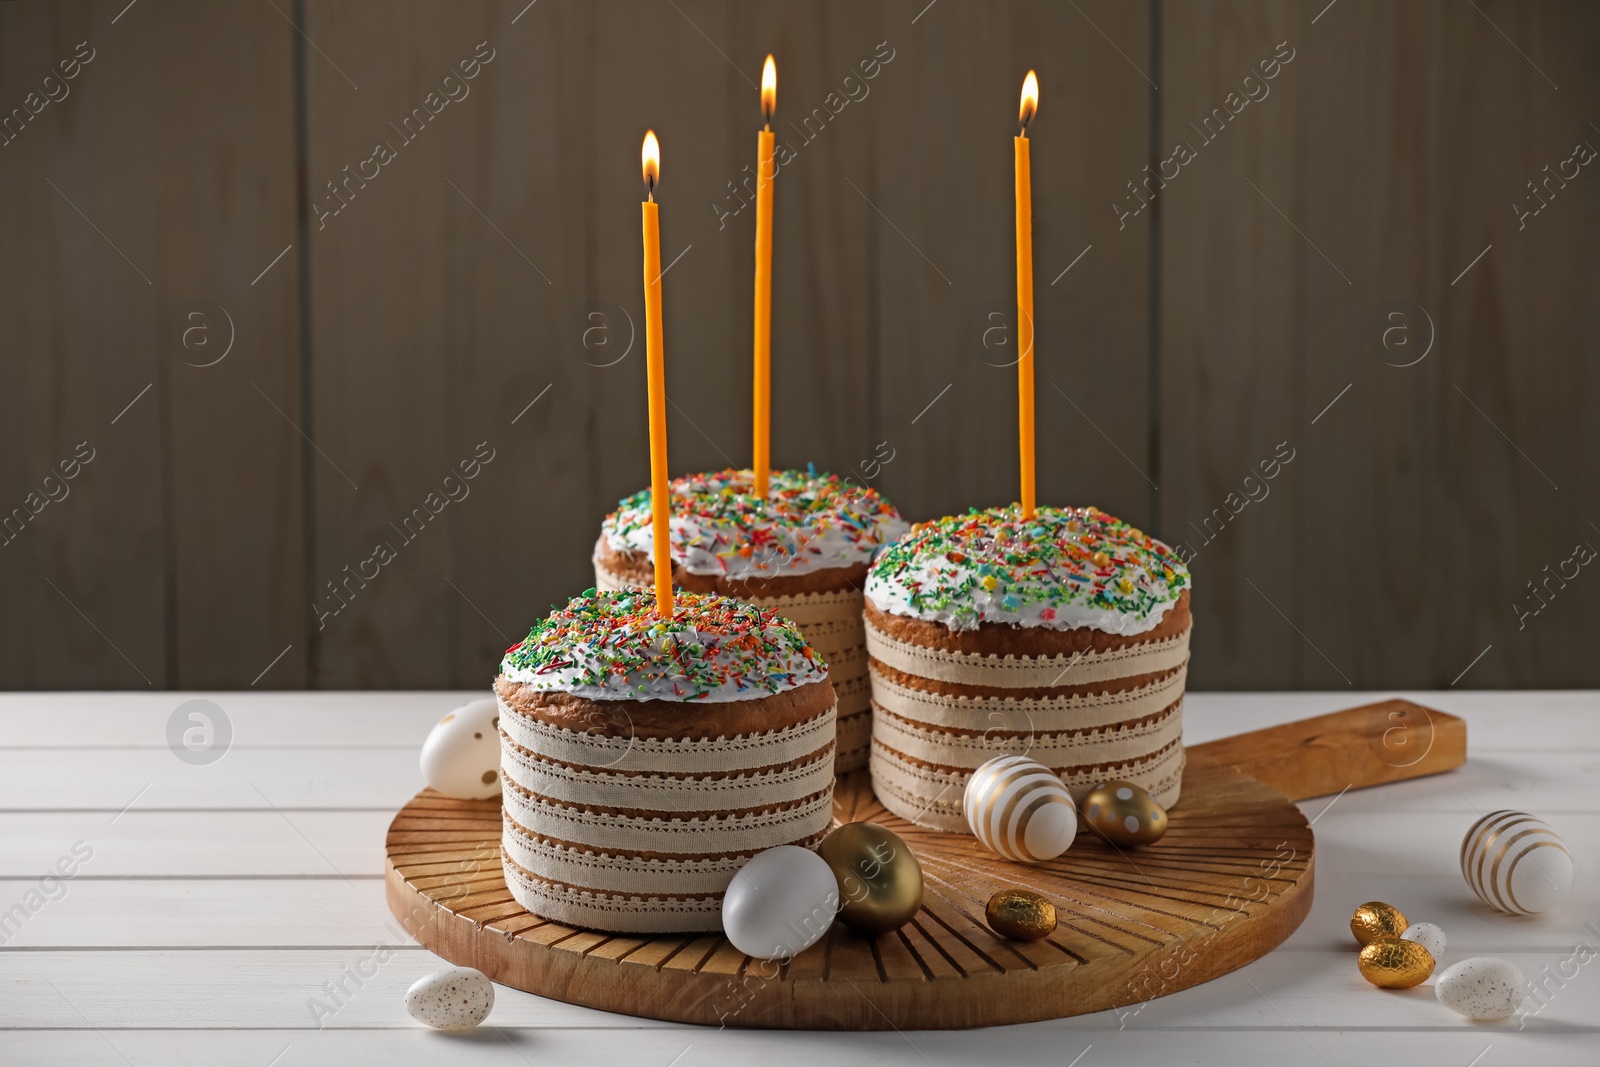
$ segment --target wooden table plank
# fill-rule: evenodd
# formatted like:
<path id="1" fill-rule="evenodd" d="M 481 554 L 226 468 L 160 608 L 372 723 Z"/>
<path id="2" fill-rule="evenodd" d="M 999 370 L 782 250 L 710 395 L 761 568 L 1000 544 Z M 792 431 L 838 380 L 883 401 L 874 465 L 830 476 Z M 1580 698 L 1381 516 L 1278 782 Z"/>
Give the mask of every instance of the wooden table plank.
<path id="1" fill-rule="evenodd" d="M 1210 1045 L 1226 1046 L 1227 1062 L 1235 1067 L 1379 1063 L 1398 1059 L 1466 1065 L 1488 1045 L 1511 1060 L 1537 1060 L 1541 1067 L 1591 1067 L 1593 1032 L 1495 1033 L 1464 1027 L 1411 1035 L 1387 1030 L 1319 1031 L 1298 1035 L 1288 1030 L 1236 1031 L 1213 1035 L 1166 1031 L 1064 1034 L 1050 1030 L 1015 1028 L 966 1032 L 853 1034 L 695 1029 L 666 1034 L 657 1030 L 500 1028 L 464 1037 L 411 1030 L 258 1032 L 187 1030 L 180 1035 L 159 1031 L 26 1031 L 7 1034 L 8 1050 L 25 1064 L 68 1063 L 90 1067 L 212 1067 L 219 1063 L 265 1064 L 282 1054 L 281 1064 L 313 1064 L 340 1067 L 355 1062 L 436 1067 L 442 1058 L 467 1067 L 526 1062 L 572 1064 L 602 1060 L 643 1064 L 665 1063 L 686 1048 L 685 1062 L 723 1067 L 759 1062 L 784 1067 L 825 1062 L 831 1067 L 926 1067 L 930 1064 L 1012 1062 L 1062 1065 L 1091 1047 L 1081 1063 L 1109 1067 L 1140 1067 L 1190 1058 Z"/>
<path id="2" fill-rule="evenodd" d="M 0 693 L 0 750 L 19 747 L 122 748 L 165 748 L 166 720 L 179 705 L 190 699 L 209 699 L 221 705 L 230 719 L 236 749 L 275 746 L 419 748 L 430 727 L 447 711 L 467 701 L 489 695 L 487 680 L 481 689 L 433 692 L 306 692 L 291 694 L 246 692 Z M 1185 737 L 1192 744 L 1393 697 L 1400 697 L 1468 719 L 1473 751 L 1488 753 L 1600 747 L 1600 693 L 1592 691 L 1379 691 L 1363 692 L 1189 692 L 1185 698 Z"/>
<path id="3" fill-rule="evenodd" d="M 208 767 L 190 767 L 164 749 L 63 751 L 53 758 L 34 750 L 0 748 L 0 810 L 52 809 L 102 810 L 112 814 L 133 802 L 131 811 L 159 809 L 277 809 L 289 814 L 310 809 L 361 808 L 396 811 L 423 786 L 415 752 L 409 748 L 345 749 L 243 749 Z M 1441 780 L 1447 787 L 1423 778 L 1377 790 L 1353 791 L 1344 799 L 1360 809 L 1404 803 L 1408 811 L 1460 811 L 1506 807 L 1559 810 L 1581 795 L 1600 767 L 1600 748 L 1558 748 L 1551 751 L 1482 755 Z"/>
<path id="4" fill-rule="evenodd" d="M 427 951 L 368 947 L 340 950 L 280 950 L 7 952 L 0 955 L 0 981 L 9 993 L 0 1004 L 0 1029 L 95 1026 L 109 1029 L 243 1027 L 304 1031 L 322 1021 L 329 1027 L 409 1028 L 413 1025 L 400 1003 L 407 986 L 441 964 Z M 1122 1011 L 1136 1028 L 1228 1032 L 1240 1029 L 1286 1028 L 1277 1006 L 1293 1026 L 1313 1031 L 1341 1028 L 1405 1031 L 1423 1027 L 1448 1030 L 1464 1025 L 1424 988 L 1403 996 L 1375 992 L 1358 979 L 1353 944 L 1312 951 L 1274 953 L 1228 976 Z M 708 1031 L 598 1012 L 500 987 L 494 1017 L 497 1025 L 675 1029 L 691 1035 Z M 1600 1034 L 1600 983 L 1570 980 L 1528 1026 L 1536 1032 L 1572 1027 Z M 333 1016 L 322 1020 L 314 1016 L 314 998 L 325 997 L 324 982 L 339 980 L 347 967 L 365 978 Z M 1016 1028 L 1057 1032 L 1117 1030 L 1117 1010 Z M 1561 959 L 1570 949 L 1557 953 L 1508 952 L 1503 955 L 1532 976 Z M 865 983 L 860 988 L 870 999 L 874 987 Z"/>

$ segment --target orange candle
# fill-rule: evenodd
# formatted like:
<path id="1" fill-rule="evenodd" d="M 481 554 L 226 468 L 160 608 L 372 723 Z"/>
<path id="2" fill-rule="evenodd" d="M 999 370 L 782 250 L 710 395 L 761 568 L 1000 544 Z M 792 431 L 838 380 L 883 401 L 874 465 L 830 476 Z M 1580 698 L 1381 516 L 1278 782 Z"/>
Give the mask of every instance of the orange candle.
<path id="1" fill-rule="evenodd" d="M 653 131 L 647 131 L 642 148 L 643 177 L 647 187 L 647 198 L 642 207 L 644 263 L 645 317 L 653 529 L 653 556 L 658 613 L 663 619 L 673 616 L 673 598 L 670 547 L 669 494 L 665 407 L 661 268 L 658 212 L 652 191 L 659 180 L 660 158 L 659 144 Z"/>
<path id="2" fill-rule="evenodd" d="M 1016 264 L 1018 315 L 1017 333 L 1018 353 L 1018 391 L 1021 513 L 1028 518 L 1034 517 L 1036 507 L 1035 484 L 1034 313 L 1031 217 L 1031 169 L 1027 128 L 1036 112 L 1038 101 L 1038 86 L 1035 71 L 1029 70 L 1023 86 L 1020 109 L 1021 132 L 1014 140 Z"/>
<path id="3" fill-rule="evenodd" d="M 775 110 L 776 76 L 774 59 L 769 53 L 764 64 L 760 96 L 765 125 L 758 135 L 754 312 L 753 467 L 755 494 L 763 498 L 768 495 L 770 466 L 770 369 L 772 225 L 775 139 L 770 123 Z"/>

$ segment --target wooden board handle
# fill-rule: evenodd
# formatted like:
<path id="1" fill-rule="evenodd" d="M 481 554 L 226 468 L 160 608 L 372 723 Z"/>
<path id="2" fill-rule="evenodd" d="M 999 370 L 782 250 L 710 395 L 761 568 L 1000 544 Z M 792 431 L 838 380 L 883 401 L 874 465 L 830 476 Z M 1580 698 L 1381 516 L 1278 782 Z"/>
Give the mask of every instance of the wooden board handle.
<path id="1" fill-rule="evenodd" d="M 1188 763 L 1195 767 L 1232 767 L 1272 788 L 1290 800 L 1300 800 L 1444 772 L 1466 763 L 1467 724 L 1460 718 L 1401 699 L 1392 699 L 1188 747 Z"/>

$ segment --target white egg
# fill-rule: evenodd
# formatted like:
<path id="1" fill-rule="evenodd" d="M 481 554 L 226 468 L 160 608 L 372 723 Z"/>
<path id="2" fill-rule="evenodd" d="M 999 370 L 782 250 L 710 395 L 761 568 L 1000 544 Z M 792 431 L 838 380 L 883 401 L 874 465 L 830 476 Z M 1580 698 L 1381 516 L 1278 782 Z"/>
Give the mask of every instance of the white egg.
<path id="1" fill-rule="evenodd" d="M 1526 982 L 1520 970 L 1508 960 L 1492 957 L 1474 957 L 1453 965 L 1436 977 L 1436 997 L 1442 1004 L 1459 1014 L 1476 1021 L 1491 1021 L 1509 1018 L 1522 1003 L 1526 994 Z"/>
<path id="2" fill-rule="evenodd" d="M 1575 874 L 1572 858 L 1560 837 L 1543 820 L 1519 811 L 1496 811 L 1479 819 L 1468 831 L 1460 852 L 1461 869 L 1470 887 L 1486 903 L 1509 914 L 1530 914 L 1546 912 L 1571 890 Z"/>
<path id="3" fill-rule="evenodd" d="M 1446 935 L 1438 925 L 1430 923 L 1414 923 L 1407 927 L 1401 935 L 1403 939 L 1422 945 L 1436 961 L 1441 960 L 1447 943 Z"/>
<path id="4" fill-rule="evenodd" d="M 483 973 L 470 968 L 455 967 L 441 970 L 425 976 L 413 984 L 405 995 L 405 1004 L 410 1016 L 430 1027 L 443 1030 L 463 1030 L 475 1027 L 487 1017 L 494 1004 L 494 987 Z"/>
<path id="5" fill-rule="evenodd" d="M 793 957 L 820 939 L 832 924 L 840 906 L 837 881 L 829 865 L 814 852 L 798 846 L 786 845 L 767 849 L 748 861 L 732 880 L 722 902 L 723 931 L 733 945 L 747 955 L 760 959 L 784 959 Z"/>
<path id="6" fill-rule="evenodd" d="M 422 747 L 420 761 L 423 778 L 427 785 L 446 796 L 458 799 L 484 799 L 501 795 L 500 740 L 498 729 L 498 703 L 493 697 L 473 701 L 452 711 L 433 727 Z"/>

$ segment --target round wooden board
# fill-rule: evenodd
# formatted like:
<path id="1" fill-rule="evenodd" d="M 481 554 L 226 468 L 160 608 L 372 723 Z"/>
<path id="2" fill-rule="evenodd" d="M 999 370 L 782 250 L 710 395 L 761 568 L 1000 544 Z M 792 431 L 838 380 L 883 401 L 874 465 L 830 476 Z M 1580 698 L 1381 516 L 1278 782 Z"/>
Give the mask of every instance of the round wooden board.
<path id="1" fill-rule="evenodd" d="M 399 812 L 387 835 L 387 896 L 392 911 L 421 943 L 456 965 L 475 967 L 499 983 L 568 1002 L 632 1015 L 712 1025 L 845 1030 L 967 1028 L 1058 1018 L 1143 1002 L 1211 979 L 1260 957 L 1294 932 L 1312 905 L 1313 834 L 1299 810 L 1279 793 L 1230 769 L 1191 764 L 1163 841 L 1123 853 L 1084 832 L 1065 856 L 1044 865 L 1021 865 L 997 858 L 968 837 L 923 830 L 887 812 L 873 795 L 865 771 L 841 779 L 835 797 L 836 821 L 874 820 L 901 834 L 918 857 L 926 877 L 923 909 L 906 928 L 873 940 L 836 925 L 820 943 L 786 963 L 751 960 L 719 934 L 642 937 L 586 931 L 539 918 L 512 900 L 500 871 L 500 801 L 456 801 L 426 790 Z M 1061 924 L 1052 938 L 1032 943 L 1002 940 L 984 923 L 984 906 L 995 890 L 1028 887 L 1055 901 Z"/>

